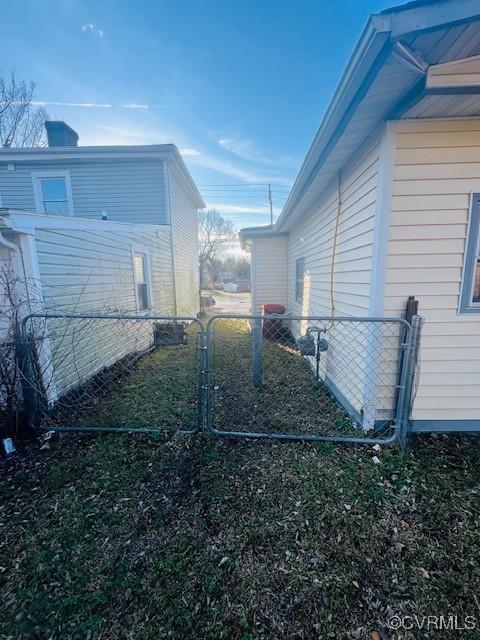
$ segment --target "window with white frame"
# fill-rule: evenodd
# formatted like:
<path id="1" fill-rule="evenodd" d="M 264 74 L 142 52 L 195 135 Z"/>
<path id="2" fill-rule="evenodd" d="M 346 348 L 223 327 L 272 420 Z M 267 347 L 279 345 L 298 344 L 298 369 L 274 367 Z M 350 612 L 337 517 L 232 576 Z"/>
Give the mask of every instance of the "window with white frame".
<path id="1" fill-rule="evenodd" d="M 32 175 L 36 207 L 37 212 L 53 215 L 73 215 L 73 204 L 72 199 L 70 177 L 68 172 L 53 172 L 49 171 L 44 173 L 37 172 Z"/>
<path id="2" fill-rule="evenodd" d="M 134 264 L 134 270 L 136 293 L 136 298 L 137 310 L 146 310 L 151 308 L 151 298 L 150 275 L 148 259 L 148 255 L 145 253 L 135 251 L 133 256 Z"/>
<path id="3" fill-rule="evenodd" d="M 480 193 L 472 194 L 470 215 L 465 250 L 459 310 L 460 313 L 480 313 Z"/>
<path id="4" fill-rule="evenodd" d="M 304 292 L 304 287 L 305 265 L 305 258 L 298 258 L 296 261 L 296 270 L 295 293 L 295 300 L 298 302 L 303 302 Z"/>

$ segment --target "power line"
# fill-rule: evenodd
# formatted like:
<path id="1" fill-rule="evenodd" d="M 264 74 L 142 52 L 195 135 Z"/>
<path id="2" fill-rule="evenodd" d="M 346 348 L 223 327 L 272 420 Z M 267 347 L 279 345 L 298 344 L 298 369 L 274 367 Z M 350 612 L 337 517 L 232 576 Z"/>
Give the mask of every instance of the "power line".
<path id="1" fill-rule="evenodd" d="M 246 199 L 267 200 L 268 198 L 269 197 L 265 194 L 261 195 L 241 195 L 233 196 L 233 199 Z M 210 194 L 209 197 L 212 198 L 228 198 L 232 199 L 232 196 L 228 194 Z"/>
<path id="2" fill-rule="evenodd" d="M 268 183 L 243 183 L 229 184 L 211 183 L 209 184 L 200 184 L 196 186 L 201 187 L 239 187 L 243 188 L 258 187 L 268 187 Z M 270 183 L 270 186 L 290 191 L 290 188 L 284 185 L 274 184 L 276 183 Z"/>

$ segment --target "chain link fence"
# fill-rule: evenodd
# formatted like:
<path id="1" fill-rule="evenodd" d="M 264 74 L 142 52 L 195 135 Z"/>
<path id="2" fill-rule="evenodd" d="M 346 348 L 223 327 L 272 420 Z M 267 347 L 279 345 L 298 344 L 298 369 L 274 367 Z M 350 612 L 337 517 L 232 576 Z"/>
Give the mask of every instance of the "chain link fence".
<path id="1" fill-rule="evenodd" d="M 204 429 L 221 436 L 376 443 L 390 443 L 407 434 L 419 332 L 419 318 L 411 325 L 402 319 L 274 316 L 213 316 L 206 327 L 194 317 L 137 316 L 113 314 L 32 314 L 24 320 L 16 355 L 26 411 L 31 425 L 44 430 L 155 432 L 167 429 L 191 433 Z"/>
<path id="2" fill-rule="evenodd" d="M 84 314 L 30 315 L 24 322 L 23 340 L 24 362 L 24 394 L 29 416 L 35 426 L 42 429 L 136 431 L 179 430 L 192 433 L 198 429 L 201 406 L 199 401 L 200 349 L 201 323 L 194 317 L 175 317 Z"/>
<path id="3" fill-rule="evenodd" d="M 389 319 L 263 316 L 215 316 L 209 322 L 209 429 L 217 434 L 294 439 L 372 441 L 394 441 L 408 417 L 408 387 L 411 383 L 412 371 L 411 326 L 403 319 Z"/>

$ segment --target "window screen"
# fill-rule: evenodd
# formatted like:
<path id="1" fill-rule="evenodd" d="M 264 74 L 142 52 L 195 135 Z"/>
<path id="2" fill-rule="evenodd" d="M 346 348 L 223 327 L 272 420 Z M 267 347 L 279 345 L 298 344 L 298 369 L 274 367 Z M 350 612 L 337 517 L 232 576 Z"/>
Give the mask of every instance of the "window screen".
<path id="1" fill-rule="evenodd" d="M 137 292 L 137 306 L 139 310 L 144 310 L 149 308 L 149 300 L 148 289 L 146 255 L 137 253 L 134 256 L 135 279 Z"/>
<path id="2" fill-rule="evenodd" d="M 304 289 L 305 261 L 305 258 L 298 258 L 296 261 L 296 276 L 295 297 L 296 301 L 301 302 L 303 301 Z"/>

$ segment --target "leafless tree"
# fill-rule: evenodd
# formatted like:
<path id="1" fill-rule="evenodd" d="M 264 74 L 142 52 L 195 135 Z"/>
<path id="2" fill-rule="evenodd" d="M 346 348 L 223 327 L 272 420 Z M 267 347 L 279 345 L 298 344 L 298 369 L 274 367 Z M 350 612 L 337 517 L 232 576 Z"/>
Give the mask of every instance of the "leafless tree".
<path id="1" fill-rule="evenodd" d="M 0 78 L 0 146 L 4 148 L 41 146 L 45 145 L 44 130 L 44 122 L 48 117 L 45 109 L 35 107 L 32 103 L 35 87 L 32 81 L 29 85 L 24 81 L 17 82 L 13 73 L 9 79 Z"/>
<path id="2" fill-rule="evenodd" d="M 0 264 L 0 381 L 1 429 L 3 435 L 16 435 L 20 429 L 21 395 L 21 383 L 19 362 L 18 343 L 20 335 L 20 325 L 21 319 L 26 310 L 29 295 L 25 287 L 20 293 L 19 280 L 9 259 L 1 259 Z"/>
<path id="3" fill-rule="evenodd" d="M 233 223 L 224 219 L 215 209 L 199 213 L 199 235 L 200 249 L 199 256 L 200 276 L 202 285 L 207 266 L 213 262 L 217 257 L 220 247 L 226 242 L 230 241 L 236 237 L 235 229 Z"/>
<path id="4" fill-rule="evenodd" d="M 250 277 L 250 261 L 248 257 L 235 255 L 230 255 L 225 258 L 224 263 L 224 269 L 232 276 L 236 278 L 246 277 Z"/>

